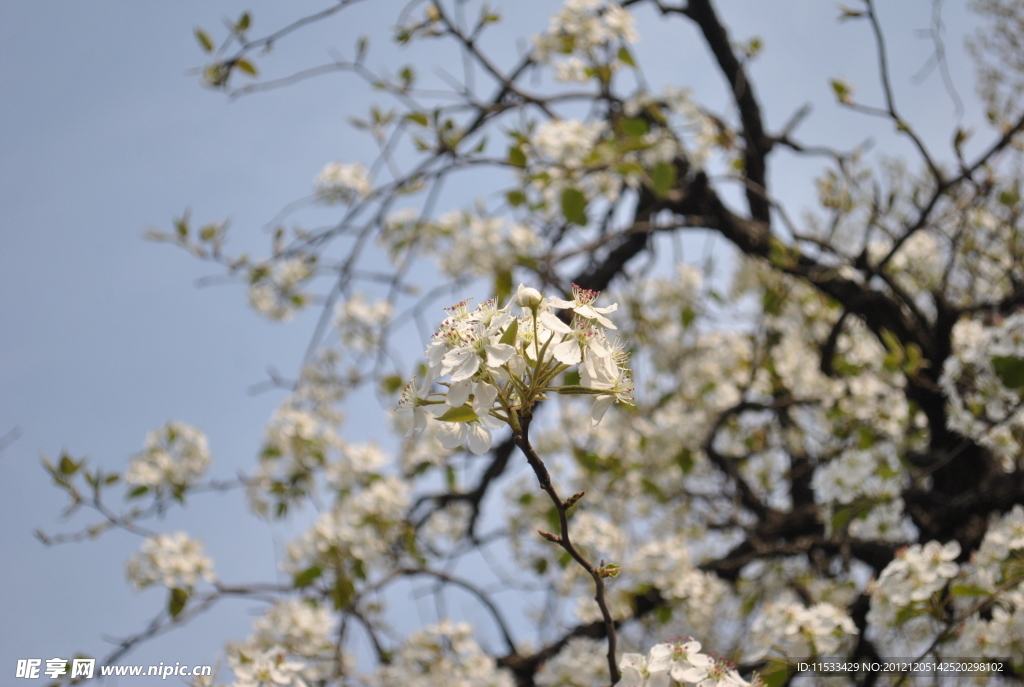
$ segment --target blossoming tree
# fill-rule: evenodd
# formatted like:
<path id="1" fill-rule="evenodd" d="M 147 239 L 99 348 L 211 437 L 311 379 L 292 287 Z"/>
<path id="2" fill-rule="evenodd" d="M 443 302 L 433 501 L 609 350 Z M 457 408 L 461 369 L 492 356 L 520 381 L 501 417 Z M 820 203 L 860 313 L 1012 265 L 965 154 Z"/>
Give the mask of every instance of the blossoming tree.
<path id="1" fill-rule="evenodd" d="M 54 543 L 123 528 L 143 539 L 127 567 L 133 585 L 167 587 L 167 607 L 106 660 L 232 596 L 267 604 L 250 635 L 227 643 L 222 678 L 238 685 L 428 685 L 519 686 L 821 684 L 798 660 L 867 661 L 868 668 L 829 677 L 837 684 L 932 684 L 967 678 L 876 667 L 881 660 L 973 659 L 972 678 L 986 684 L 1019 683 L 1024 667 L 1024 249 L 1020 172 L 1024 147 L 1024 2 L 996 0 L 976 2 L 984 26 L 972 42 L 989 129 L 951 132 L 952 147 L 929 141 L 898 109 L 882 24 L 872 0 L 857 0 L 839 12 L 870 36 L 880 71 L 880 102 L 862 102 L 842 80 L 831 83 L 840 107 L 888 121 L 917 157 L 897 162 L 798 141 L 802 110 L 777 132 L 768 129 L 748 66 L 760 45 L 734 43 L 712 0 L 567 0 L 515 60 L 489 52 L 487 37 L 502 18 L 486 5 L 466 0 L 423 0 L 395 10 L 397 44 L 440 42 L 455 47 L 465 78 L 423 84 L 412 66 L 389 71 L 363 40 L 345 57 L 278 80 L 256 80 L 267 49 L 312 23 L 340 17 L 355 0 L 340 0 L 319 13 L 256 38 L 247 12 L 219 40 L 199 29 L 204 85 L 238 95 L 336 71 L 372 83 L 382 98 L 358 124 L 380 146 L 377 160 L 327 162 L 306 205 L 337 212 L 327 228 L 280 225 L 264 257 L 230 254 L 223 223 L 192 227 L 186 217 L 157 239 L 175 243 L 247 284 L 250 306 L 274 321 L 316 307 L 320 319 L 296 380 L 272 380 L 287 391 L 251 470 L 232 482 L 209 481 L 210 454 L 201 430 L 174 421 L 153 431 L 122 473 L 105 473 L 68 454 L 45 466 L 73 502 L 99 514 L 81 532 L 43 536 Z M 203 491 L 243 488 L 256 517 L 310 519 L 279 562 L 289 582 L 222 581 L 196 533 L 162 532 L 153 517 Z M 712 112 L 683 87 L 652 90 L 633 47 L 640 13 L 696 27 L 733 96 L 729 112 Z M 407 580 L 427 580 L 435 597 L 461 593 L 476 608 L 477 627 L 439 612 L 437 622 L 408 632 L 395 623 Z M 770 186 L 769 166 L 783 154 L 816 160 L 818 209 L 796 222 Z M 394 439 L 360 444 L 347 435 L 341 404 L 376 395 Z M 726 273 L 667 256 L 680 234 L 722 236 L 733 248 Z M 442 185 L 472 177 L 489 185 L 482 198 L 447 207 Z"/>

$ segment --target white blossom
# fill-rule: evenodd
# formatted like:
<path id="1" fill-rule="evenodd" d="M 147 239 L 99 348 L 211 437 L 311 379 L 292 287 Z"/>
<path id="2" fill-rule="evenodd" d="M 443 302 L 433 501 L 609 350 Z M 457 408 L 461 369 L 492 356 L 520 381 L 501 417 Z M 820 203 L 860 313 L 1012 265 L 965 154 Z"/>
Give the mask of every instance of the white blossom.
<path id="1" fill-rule="evenodd" d="M 204 555 L 202 543 L 190 538 L 184 531 L 172 534 L 156 535 L 146 539 L 141 546 L 139 551 L 130 558 L 127 564 L 127 577 L 138 590 L 158 582 L 169 589 L 192 589 L 201 578 L 212 583 L 215 579 L 212 561 Z"/>

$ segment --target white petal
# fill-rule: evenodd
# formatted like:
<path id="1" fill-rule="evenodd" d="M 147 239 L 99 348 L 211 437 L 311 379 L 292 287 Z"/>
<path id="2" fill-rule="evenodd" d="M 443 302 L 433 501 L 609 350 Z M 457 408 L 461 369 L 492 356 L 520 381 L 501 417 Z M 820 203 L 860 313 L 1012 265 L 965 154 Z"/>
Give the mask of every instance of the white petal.
<path id="1" fill-rule="evenodd" d="M 464 405 L 469 398 L 473 383 L 468 379 L 464 379 L 452 384 L 448 390 L 446 401 L 447 405 L 454 407 L 458 407 Z"/>
<path id="2" fill-rule="evenodd" d="M 573 309 L 577 305 L 575 301 L 569 301 L 565 300 L 552 296 L 549 296 L 548 301 L 555 307 L 563 309 Z"/>
<path id="3" fill-rule="evenodd" d="M 551 312 L 541 312 L 538 317 L 538 322 L 550 331 L 566 334 L 572 332 L 571 328 Z"/>
<path id="4" fill-rule="evenodd" d="M 494 403 L 497 396 L 498 390 L 494 385 L 479 382 L 475 385 L 474 396 L 472 406 L 475 413 L 480 417 L 487 416 Z"/>
<path id="5" fill-rule="evenodd" d="M 592 410 L 593 425 L 596 426 L 601 420 L 606 412 L 613 404 L 615 400 L 615 397 L 611 395 L 602 395 L 595 398 Z"/>
<path id="6" fill-rule="evenodd" d="M 479 369 L 480 359 L 474 351 L 464 348 L 451 351 L 444 356 L 444 365 L 446 372 L 451 370 L 451 379 L 453 383 L 471 377 Z"/>
<path id="7" fill-rule="evenodd" d="M 452 449 L 456 448 L 464 443 L 467 430 L 467 423 L 440 422 L 441 426 L 438 432 L 438 438 L 442 446 L 447 449 Z"/>
<path id="8" fill-rule="evenodd" d="M 516 352 L 514 347 L 508 344 L 485 345 L 484 349 L 487 355 L 487 365 L 490 367 L 499 367 L 508 361 Z"/>
<path id="9" fill-rule="evenodd" d="M 491 432 L 480 423 L 475 422 L 468 425 L 468 446 L 471 452 L 476 455 L 481 455 L 485 453 L 490 449 L 491 443 Z"/>
<path id="10" fill-rule="evenodd" d="M 526 362 L 522 355 L 516 354 L 509 359 L 508 363 L 509 369 L 513 375 L 520 377 L 526 372 Z"/>
<path id="11" fill-rule="evenodd" d="M 553 348 L 552 352 L 554 357 L 560 362 L 567 365 L 575 365 L 581 362 L 582 358 L 582 350 L 580 344 L 574 337 L 570 338 L 560 343 Z"/>
<path id="12" fill-rule="evenodd" d="M 586 318 L 595 320 L 603 326 L 609 329 L 617 329 L 613 323 L 595 310 L 590 305 L 577 307 L 575 310 L 576 314 Z"/>

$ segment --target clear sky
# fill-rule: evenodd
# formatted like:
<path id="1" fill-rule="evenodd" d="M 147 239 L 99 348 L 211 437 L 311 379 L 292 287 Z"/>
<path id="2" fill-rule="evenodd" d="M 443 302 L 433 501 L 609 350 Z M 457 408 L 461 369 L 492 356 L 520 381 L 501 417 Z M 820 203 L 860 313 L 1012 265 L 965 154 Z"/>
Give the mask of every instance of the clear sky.
<path id="1" fill-rule="evenodd" d="M 9 682 L 17 658 L 69 657 L 78 650 L 102 657 L 110 648 L 104 639 L 137 631 L 165 602 L 163 590 L 134 594 L 124 580 L 124 563 L 140 541 L 116 532 L 97 541 L 47 548 L 32 536 L 36 528 L 58 533 L 87 522 L 82 516 L 65 523 L 59 516 L 64 503 L 39 466 L 39 454 L 57 455 L 62 449 L 120 471 L 150 430 L 173 418 L 197 425 L 209 435 L 215 476 L 228 477 L 252 464 L 268 417 L 281 396 L 248 394 L 269 365 L 294 373 L 313 325 L 309 316 L 286 325 L 266 323 L 248 309 L 241 286 L 196 287 L 196 280 L 218 271 L 166 245 L 145 242 L 140 236 L 149 227 L 165 228 L 187 207 L 200 222 L 231 216 L 236 246 L 265 246 L 262 226 L 289 202 L 310 194 L 312 178 L 328 160 L 371 160 L 368 143 L 346 125 L 346 116 L 364 112 L 372 95 L 352 77 L 335 75 L 280 91 L 230 101 L 201 87 L 189 70 L 203 61 L 191 31 L 198 24 L 216 32 L 221 19 L 252 9 L 256 35 L 327 6 L 328 0 L 257 2 L 181 0 L 165 3 L 58 0 L 8 0 L 0 4 L 0 385 L 0 436 L 15 429 L 21 434 L 0 456 L 0 682 Z M 888 154 L 906 152 L 888 136 L 890 126 L 836 110 L 827 79 L 840 76 L 857 85 L 858 99 L 879 103 L 869 31 L 863 23 L 836 24 L 836 5 L 818 0 L 721 0 L 718 4 L 736 40 L 762 35 L 766 51 L 752 68 L 770 128 L 777 128 L 806 101 L 816 110 L 798 133 L 803 140 L 844 147 L 876 135 Z M 168 531 L 185 528 L 203 539 L 222 580 L 238 582 L 272 579 L 283 538 L 247 515 L 241 497 L 202 498 L 157 526 Z M 930 0 L 878 4 L 888 32 L 901 107 L 935 147 L 947 152 L 955 120 L 953 104 L 935 72 L 920 86 L 910 80 L 927 61 L 932 45 L 914 33 L 930 24 Z M 385 39 L 402 2 L 373 1 L 283 42 L 265 62 L 270 73 L 283 74 L 327 60 L 329 47 L 349 56 L 358 34 L 373 36 L 370 65 L 396 67 L 409 59 Z M 690 86 L 708 103 L 726 111 L 724 88 L 697 35 L 679 19 L 664 25 L 645 11 L 637 53 L 652 86 Z M 237 602 L 139 650 L 129 662 L 212 662 L 223 640 L 248 634 L 251 607 Z M 543 28 L 556 2 L 494 3 L 509 20 L 492 49 L 506 63 L 515 57 L 511 34 L 528 35 Z M 972 101 L 971 66 L 962 49 L 963 3 L 946 3 L 950 65 L 962 98 Z M 808 202 L 806 172 L 815 166 L 783 156 L 772 175 L 776 193 L 799 204 Z M 381 414 L 366 413 L 368 425 L 382 426 Z M 447 201 L 454 207 L 472 198 L 454 195 Z M 964 122 L 977 122 L 977 110 L 969 107 Z"/>

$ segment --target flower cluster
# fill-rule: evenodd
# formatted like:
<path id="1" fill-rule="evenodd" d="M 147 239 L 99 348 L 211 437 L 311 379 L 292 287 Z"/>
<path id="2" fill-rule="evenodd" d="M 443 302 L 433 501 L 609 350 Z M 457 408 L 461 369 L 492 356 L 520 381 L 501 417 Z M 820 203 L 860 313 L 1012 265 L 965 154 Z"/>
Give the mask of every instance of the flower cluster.
<path id="1" fill-rule="evenodd" d="M 795 603 L 769 603 L 762 608 L 751 629 L 750 645 L 755 648 L 749 657 L 753 660 L 761 659 L 773 649 L 783 656 L 835 656 L 846 638 L 856 635 L 857 629 L 852 619 L 842 610 L 829 603 L 818 603 L 808 607 Z"/>
<path id="2" fill-rule="evenodd" d="M 287 652 L 280 647 L 275 646 L 263 651 L 257 651 L 246 653 L 236 653 L 231 656 L 229 662 L 237 678 L 232 687 L 266 687 L 271 685 L 275 687 L 306 687 L 307 684 L 300 674 L 304 666 L 301 662 L 287 660 Z"/>
<path id="3" fill-rule="evenodd" d="M 622 54 L 616 49 L 624 43 L 633 43 L 640 39 L 634 28 L 635 18 L 613 0 L 567 0 L 559 12 L 552 17 L 548 30 L 534 38 L 536 60 L 542 63 L 549 63 L 556 54 L 566 55 L 568 59 L 555 65 L 557 78 L 566 81 L 584 81 L 600 73 L 601 66 L 612 71 L 624 62 Z"/>
<path id="4" fill-rule="evenodd" d="M 916 544 L 900 552 L 894 560 L 887 565 L 874 585 L 874 594 L 883 595 L 892 603 L 901 606 L 916 601 L 924 601 L 945 586 L 946 582 L 958 574 L 959 568 L 955 562 L 961 551 L 959 543 L 954 540 L 942 545 L 935 541 L 929 542 L 923 546 Z"/>
<path id="5" fill-rule="evenodd" d="M 159 535 L 148 538 L 144 541 L 139 551 L 130 558 L 127 564 L 127 576 L 138 590 L 158 582 L 169 589 L 191 589 L 201 578 L 212 583 L 215 579 L 212 562 L 203 552 L 203 546 L 199 541 L 192 539 L 183 531 L 172 534 Z"/>
<path id="6" fill-rule="evenodd" d="M 333 162 L 326 165 L 315 180 L 316 194 L 317 198 L 326 203 L 343 203 L 348 204 L 364 199 L 369 195 L 373 188 L 369 173 L 361 163 L 346 164 Z"/>
<path id="7" fill-rule="evenodd" d="M 253 623 L 254 632 L 245 642 L 228 646 L 229 662 L 238 669 L 236 676 L 241 680 L 244 675 L 253 674 L 258 662 L 273 658 L 276 666 L 286 663 L 286 656 L 291 658 L 289 671 L 309 683 L 315 683 L 330 677 L 333 671 L 332 661 L 335 657 L 335 648 L 332 638 L 334 620 L 330 611 L 311 600 L 287 599 L 278 601 Z M 350 657 L 342 655 L 343 663 L 350 663 Z"/>
<path id="8" fill-rule="evenodd" d="M 1004 470 L 1013 471 L 1024 447 L 1024 408 L 1021 403 L 1019 377 L 1024 368 L 1024 313 L 1015 313 L 993 327 L 986 327 L 977 320 L 961 320 L 953 330 L 953 354 L 946 360 L 940 383 L 949 400 L 949 428 L 975 439 L 992 451 L 1002 463 Z"/>
<path id="9" fill-rule="evenodd" d="M 270 320 L 287 321 L 299 310 L 309 304 L 309 297 L 301 288 L 314 274 L 313 263 L 307 259 L 298 257 L 258 265 L 250 271 L 250 285 L 248 295 L 250 305 L 259 313 Z"/>
<path id="10" fill-rule="evenodd" d="M 940 626 L 938 621 L 929 614 L 928 602 L 961 572 L 955 561 L 961 551 L 959 543 L 953 540 L 943 545 L 933 540 L 924 545 L 916 544 L 900 551 L 868 589 L 871 595 L 871 606 L 867 618 L 872 635 L 877 637 L 891 633 L 900 627 L 901 641 L 910 645 L 914 651 L 934 637 Z"/>
<path id="11" fill-rule="evenodd" d="M 438 438 L 446 449 L 463 445 L 479 456 L 490 449 L 491 431 L 507 424 L 517 428 L 520 417 L 530 414 L 533 404 L 548 392 L 595 396 L 591 417 L 596 425 L 614 402 L 632 403 L 632 379 L 623 345 L 608 338 L 605 330 L 616 327 L 604 316 L 616 310 L 617 306 L 594 307 L 599 293 L 574 286 L 572 300 L 542 296 L 536 289 L 520 286 L 513 300 L 500 309 L 493 299 L 470 311 L 467 300 L 446 309 L 448 313 L 426 351 L 427 367 L 425 378 L 411 382 L 402 394 L 400 409 L 412 415 L 409 433 L 421 432 L 431 416 L 442 423 Z M 579 365 L 579 385 L 557 385 L 556 377 Z M 574 313 L 569 324 L 554 313 L 556 308 Z M 431 391 L 435 382 L 447 388 L 442 392 Z M 512 313 L 513 302 L 521 308 L 518 317 Z M 448 382 L 437 381 L 447 376 Z"/>
<path id="12" fill-rule="evenodd" d="M 881 442 L 868 449 L 849 450 L 817 469 L 812 482 L 817 500 L 825 505 L 825 519 L 831 526 L 835 512 L 844 509 L 855 517 L 850 523 L 850 533 L 857 538 L 905 541 L 914 536 L 914 527 L 903 513 L 902 489 L 907 485 L 908 479 L 901 466 L 894 444 Z"/>
<path id="13" fill-rule="evenodd" d="M 311 570 L 334 570 L 337 575 L 348 579 L 365 577 L 370 571 L 381 566 L 388 555 L 393 541 L 402 531 L 402 524 L 409 501 L 409 485 L 394 476 L 374 480 L 368 487 L 338 500 L 333 509 L 322 513 L 310 528 L 288 546 L 286 567 L 297 577 Z"/>
<path id="14" fill-rule="evenodd" d="M 646 656 L 639 654 L 624 654 L 619 664 L 623 676 L 617 687 L 670 687 L 670 678 L 677 684 L 704 687 L 748 687 L 761 684 L 759 677 L 755 677 L 753 683 L 744 680 L 730 664 L 699 652 L 702 644 L 693 640 L 656 644 Z"/>
<path id="15" fill-rule="evenodd" d="M 447 687 L 451 685 L 463 685 L 477 687 L 513 687 L 514 681 L 507 671 L 498 668 L 494 659 L 484 653 L 472 637 L 472 627 L 466 623 L 453 623 L 446 620 L 412 633 L 388 665 L 383 665 L 365 681 L 371 687 L 406 687 L 413 684 L 419 687 Z"/>
<path id="16" fill-rule="evenodd" d="M 167 489 L 181 490 L 193 484 L 209 467 L 211 460 L 205 435 L 197 428 L 178 422 L 171 422 L 147 435 L 143 452 L 132 458 L 124 477 L 127 484 L 156 490 Z"/>
<path id="17" fill-rule="evenodd" d="M 381 300 L 369 303 L 363 293 L 357 293 L 335 307 L 335 326 L 342 344 L 346 348 L 357 353 L 366 354 L 374 352 L 379 347 L 381 330 L 392 318 L 393 309 L 389 301 Z"/>

